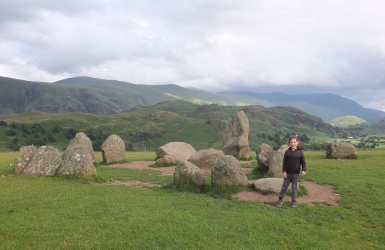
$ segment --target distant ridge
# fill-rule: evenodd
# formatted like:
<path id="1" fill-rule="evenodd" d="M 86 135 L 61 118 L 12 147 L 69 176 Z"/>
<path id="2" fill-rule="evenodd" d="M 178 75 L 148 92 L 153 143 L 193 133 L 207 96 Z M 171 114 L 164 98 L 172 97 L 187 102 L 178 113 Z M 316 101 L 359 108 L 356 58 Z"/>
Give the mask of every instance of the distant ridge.
<path id="1" fill-rule="evenodd" d="M 329 122 L 334 119 L 342 116 L 346 116 L 350 115 L 359 117 L 367 121 L 373 121 L 385 117 L 385 112 L 377 110 L 364 108 L 356 102 L 352 100 L 336 95 L 328 93 L 324 94 L 304 94 L 292 95 L 281 93 L 268 93 L 266 94 L 250 92 L 218 92 L 221 94 L 241 98 L 241 97 L 250 98 L 254 97 L 269 102 L 274 106 L 289 106 L 298 108 L 308 113 L 322 118 L 324 122 Z"/>
<path id="2" fill-rule="evenodd" d="M 199 104 L 206 104 L 217 103 L 221 105 L 235 105 L 244 104 L 242 99 L 233 98 L 200 90 L 187 89 L 174 84 L 162 85 L 141 85 L 114 80 L 106 80 L 82 76 L 65 79 L 52 83 L 47 83 L 27 81 L 4 77 L 0 77 L 0 117 L 17 113 L 38 111 L 52 113 L 58 113 L 77 112 L 110 115 L 119 113 L 137 106 L 149 106 L 164 101 L 184 100 Z"/>
<path id="3" fill-rule="evenodd" d="M 285 106 L 298 108 L 312 115 L 320 117 L 325 123 L 339 117 L 350 115 L 356 116 L 370 122 L 385 117 L 385 112 L 364 108 L 352 100 L 333 94 L 314 94 L 292 95 L 277 93 L 264 94 L 249 92 L 227 92 L 213 93 L 193 88 L 184 88 L 175 84 L 159 85 L 143 85 L 114 80 L 108 80 L 82 76 L 78 76 L 50 83 L 28 81 L 4 77 L 0 77 L 0 117 L 17 113 L 38 111 L 52 113 L 61 113 L 76 112 L 106 115 L 113 115 L 137 106 L 150 106 L 165 101 L 183 100 L 198 104 L 216 104 L 224 106 L 229 105 L 241 106 L 258 105 L 266 107 Z"/>

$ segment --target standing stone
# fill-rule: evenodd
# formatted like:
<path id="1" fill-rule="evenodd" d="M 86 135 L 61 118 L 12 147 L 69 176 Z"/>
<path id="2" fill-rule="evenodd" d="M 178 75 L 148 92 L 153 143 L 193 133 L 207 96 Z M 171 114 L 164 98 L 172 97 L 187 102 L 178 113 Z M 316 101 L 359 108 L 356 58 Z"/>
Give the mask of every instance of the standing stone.
<path id="1" fill-rule="evenodd" d="M 108 163 L 116 161 L 121 161 L 125 160 L 125 144 L 123 140 L 118 136 L 113 134 L 108 137 L 104 142 L 101 147 L 102 152 L 103 162 Z"/>
<path id="2" fill-rule="evenodd" d="M 51 146 L 41 146 L 37 151 L 28 165 L 23 172 L 25 175 L 36 176 L 55 176 L 62 161 L 61 155 L 59 151 L 55 148 Z"/>
<path id="3" fill-rule="evenodd" d="M 204 176 L 200 168 L 191 163 L 187 161 L 182 161 L 177 164 L 177 165 L 174 172 L 174 183 L 176 184 L 189 185 L 194 185 L 200 187 L 204 186 L 205 184 Z"/>
<path id="4" fill-rule="evenodd" d="M 241 167 L 240 162 L 233 156 L 228 155 L 224 155 L 219 158 L 212 168 L 211 173 L 211 186 L 217 186 L 221 187 L 226 186 L 236 186 L 240 185 L 244 186 L 248 186 L 249 182 Z"/>
<path id="5" fill-rule="evenodd" d="M 80 146 L 84 148 L 88 151 L 91 156 L 93 161 L 95 161 L 95 154 L 93 150 L 92 142 L 88 136 L 84 133 L 79 131 L 71 141 L 67 147 L 65 151 L 67 151 L 79 146 Z"/>
<path id="6" fill-rule="evenodd" d="M 284 143 L 278 150 L 274 152 L 272 157 L 269 163 L 269 168 L 268 172 L 270 176 L 279 178 L 283 178 L 283 160 L 285 151 L 290 147 Z"/>
<path id="7" fill-rule="evenodd" d="M 261 146 L 256 149 L 256 159 L 258 163 L 259 168 L 264 170 L 268 170 L 270 161 L 273 156 L 275 150 L 268 145 L 264 143 Z"/>
<path id="8" fill-rule="evenodd" d="M 188 160 L 190 162 L 197 166 L 201 169 L 206 169 L 211 170 L 212 166 L 218 161 L 219 157 L 223 156 L 224 154 L 222 151 L 213 149 L 209 149 L 201 150 L 192 155 Z"/>
<path id="9" fill-rule="evenodd" d="M 354 145 L 350 144 L 351 143 L 339 142 L 333 142 L 329 144 L 326 150 L 326 157 L 329 158 L 334 158 L 336 159 L 341 158 L 355 158 L 357 154 L 357 150 Z"/>
<path id="10" fill-rule="evenodd" d="M 14 163 L 14 169 L 16 174 L 19 174 L 23 172 L 24 170 L 28 165 L 37 151 L 36 147 L 32 145 L 28 145 L 30 146 L 22 146 L 19 151 L 18 155 L 15 160 Z"/>
<path id="11" fill-rule="evenodd" d="M 196 153 L 196 151 L 190 144 L 183 142 L 170 142 L 160 147 L 156 150 L 156 154 L 157 158 L 158 158 L 157 163 L 162 163 L 167 162 L 169 163 L 174 162 L 187 161 L 191 156 L 192 155 Z M 162 158 L 166 158 L 164 160 L 160 159 Z"/>
<path id="12" fill-rule="evenodd" d="M 96 169 L 94 165 L 92 157 L 87 149 L 81 146 L 77 146 L 65 151 L 62 156 L 62 162 L 60 166 L 58 171 L 58 175 L 74 175 L 89 176 L 93 176 L 97 174 Z"/>
<path id="13" fill-rule="evenodd" d="M 223 133 L 223 150 L 225 155 L 232 155 L 236 157 L 238 156 L 240 157 L 249 158 L 250 154 L 249 142 L 248 141 L 249 126 L 249 122 L 247 117 L 243 111 L 239 111 L 234 115 L 229 123 L 227 123 L 226 127 Z"/>

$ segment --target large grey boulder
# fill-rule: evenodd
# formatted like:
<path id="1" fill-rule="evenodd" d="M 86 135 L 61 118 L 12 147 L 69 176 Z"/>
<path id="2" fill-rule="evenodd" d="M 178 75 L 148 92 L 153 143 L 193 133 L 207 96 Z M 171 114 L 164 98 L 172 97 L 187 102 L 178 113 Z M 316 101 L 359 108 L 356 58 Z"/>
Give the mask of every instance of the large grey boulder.
<path id="1" fill-rule="evenodd" d="M 239 111 L 232 117 L 231 121 L 227 123 L 226 127 L 223 133 L 223 151 L 225 155 L 232 155 L 238 157 L 249 158 L 250 154 L 249 142 L 248 141 L 249 125 L 249 121 L 246 115 L 243 111 Z"/>
<path id="2" fill-rule="evenodd" d="M 268 191 L 276 193 L 279 193 L 281 190 L 283 183 L 284 178 L 260 178 L 262 179 L 258 179 L 253 182 L 254 188 L 257 191 Z M 291 187 L 291 183 L 288 188 L 289 190 Z"/>
<path id="3" fill-rule="evenodd" d="M 89 153 L 94 161 L 95 161 L 95 154 L 93 149 L 92 142 L 88 136 L 84 133 L 79 131 L 71 141 L 67 147 L 65 151 L 67 151 L 80 146 L 86 149 Z"/>
<path id="4" fill-rule="evenodd" d="M 283 160 L 285 151 L 289 148 L 289 146 L 285 144 L 286 145 L 282 145 L 278 150 L 274 152 L 272 157 L 269 162 L 269 168 L 268 172 L 270 176 L 279 178 L 283 178 L 283 171 L 282 173 L 283 165 Z"/>
<path id="5" fill-rule="evenodd" d="M 23 173 L 24 170 L 28 165 L 32 159 L 35 154 L 37 153 L 37 149 L 35 146 L 31 145 L 27 146 L 22 146 L 19 150 L 18 156 L 16 158 L 14 162 L 14 169 L 16 174 L 18 174 Z"/>
<path id="6" fill-rule="evenodd" d="M 261 146 L 256 149 L 256 159 L 258 163 L 259 168 L 264 170 L 268 170 L 269 168 L 270 161 L 273 156 L 275 150 L 268 145 L 264 143 Z"/>
<path id="7" fill-rule="evenodd" d="M 338 159 L 339 158 L 355 158 L 357 154 L 357 150 L 354 145 L 353 145 L 349 143 L 341 142 L 333 142 L 329 144 L 326 150 L 326 157 L 329 158 L 334 158 Z"/>
<path id="8" fill-rule="evenodd" d="M 125 144 L 123 140 L 118 136 L 114 134 L 112 134 L 104 141 L 101 147 L 102 152 L 103 162 L 108 163 L 117 161 L 121 161 L 125 160 L 125 152 L 126 154 L 125 148 Z"/>
<path id="9" fill-rule="evenodd" d="M 201 150 L 192 155 L 192 156 L 187 160 L 197 166 L 201 169 L 206 169 L 211 170 L 212 166 L 216 163 L 219 157 L 224 155 L 225 154 L 221 151 L 210 148 L 210 149 Z"/>
<path id="10" fill-rule="evenodd" d="M 28 165 L 23 172 L 25 175 L 36 176 L 55 176 L 62 161 L 61 155 L 59 151 L 55 148 L 51 146 L 41 146 L 37 151 Z"/>
<path id="11" fill-rule="evenodd" d="M 174 172 L 174 182 L 175 184 L 190 185 L 194 185 L 200 187 L 204 186 L 205 184 L 204 176 L 200 168 L 191 163 L 187 161 L 180 161 L 177 165 Z"/>
<path id="12" fill-rule="evenodd" d="M 192 155 L 196 153 L 196 151 L 190 144 L 183 142 L 170 142 L 160 147 L 156 150 L 156 154 L 157 158 L 158 158 L 157 163 L 164 163 L 166 160 L 161 160 L 161 158 L 166 158 L 168 163 L 169 161 L 174 162 L 187 161 Z"/>
<path id="13" fill-rule="evenodd" d="M 58 171 L 58 175 L 68 175 L 89 176 L 93 176 L 97 174 L 97 172 L 93 162 L 94 161 L 88 150 L 81 146 L 79 146 L 65 151 L 62 155 L 62 162 L 60 166 Z"/>
<path id="14" fill-rule="evenodd" d="M 214 164 L 211 170 L 211 186 L 217 186 L 221 187 L 226 186 L 236 186 L 240 185 L 244 186 L 248 186 L 249 182 L 241 167 L 240 162 L 233 156 L 227 155 L 219 157 L 218 161 Z"/>

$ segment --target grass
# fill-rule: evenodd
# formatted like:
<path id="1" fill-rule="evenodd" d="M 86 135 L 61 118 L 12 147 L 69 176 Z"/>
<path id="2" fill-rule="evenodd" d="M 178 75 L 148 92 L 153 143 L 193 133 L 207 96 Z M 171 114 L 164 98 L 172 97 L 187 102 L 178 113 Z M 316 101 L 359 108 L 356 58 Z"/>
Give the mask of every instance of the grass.
<path id="1" fill-rule="evenodd" d="M 156 168 L 159 167 L 166 167 L 173 166 L 177 166 L 177 162 L 170 162 L 166 163 L 157 163 L 151 164 L 148 166 Z"/>
<path id="2" fill-rule="evenodd" d="M 125 160 L 118 161 L 114 161 L 108 162 L 108 163 L 104 161 L 99 164 L 101 165 L 111 165 L 118 164 L 129 163 L 131 162 L 127 159 L 123 159 Z"/>
<path id="3" fill-rule="evenodd" d="M 308 168 L 306 176 L 301 176 L 301 180 L 308 180 L 323 184 L 331 185 L 342 198 L 337 206 L 324 206 L 320 203 L 313 206 L 302 204 L 294 209 L 288 207 L 276 208 L 273 204 L 224 199 L 215 199 L 203 193 L 174 188 L 148 188 L 144 189 L 135 187 L 84 184 L 76 180 L 57 178 L 35 178 L 13 174 L 13 162 L 17 153 L 0 153 L 0 177 L 0 191 L 0 249 L 249 249 L 273 249 L 282 248 L 317 249 L 385 249 L 385 217 L 383 212 L 385 183 L 385 170 L 383 166 L 385 155 L 383 150 L 358 151 L 359 158 L 355 160 L 337 160 L 325 159 L 325 152 L 305 152 Z M 107 181 L 111 178 L 134 179 L 159 183 L 164 187 L 172 183 L 172 176 L 159 176 L 155 170 L 136 170 L 104 168 L 97 164 L 98 178 Z M 131 161 L 137 160 L 141 157 L 127 154 L 126 158 Z M 147 153 L 144 158 L 153 160 L 155 156 Z M 97 162 L 101 162 L 101 154 L 96 154 Z M 238 190 L 227 190 L 224 192 L 234 192 Z M 224 190 L 218 190 L 222 195 Z"/>

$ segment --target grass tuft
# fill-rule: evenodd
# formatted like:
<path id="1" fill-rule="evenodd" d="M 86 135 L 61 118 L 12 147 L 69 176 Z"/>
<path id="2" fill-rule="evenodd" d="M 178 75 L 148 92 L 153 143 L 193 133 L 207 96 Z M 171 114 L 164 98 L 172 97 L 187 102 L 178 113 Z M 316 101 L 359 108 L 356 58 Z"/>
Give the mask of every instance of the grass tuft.
<path id="1" fill-rule="evenodd" d="M 297 197 L 300 197 L 308 194 L 308 191 L 305 186 L 304 186 L 300 184 L 298 184 Z M 292 194 L 292 189 L 288 189 L 285 195 L 287 195 L 291 196 Z"/>
<path id="2" fill-rule="evenodd" d="M 257 166 L 253 169 L 252 173 L 246 175 L 249 180 L 261 179 L 262 178 L 267 178 L 271 177 L 268 172 L 268 169 L 262 169 Z"/>
<path id="3" fill-rule="evenodd" d="M 172 162 L 170 163 L 156 163 L 149 165 L 149 167 L 153 167 L 155 168 L 162 167 L 177 166 L 178 162 Z"/>
<path id="4" fill-rule="evenodd" d="M 249 158 L 238 156 L 234 157 L 240 161 L 248 161 L 253 160 L 253 157 L 251 156 L 247 157 Z"/>
<path id="5" fill-rule="evenodd" d="M 129 163 L 131 162 L 127 159 L 123 159 L 125 160 L 117 161 L 113 161 L 108 163 L 103 161 L 99 163 L 101 164 L 99 165 L 111 165 L 118 164 Z"/>

